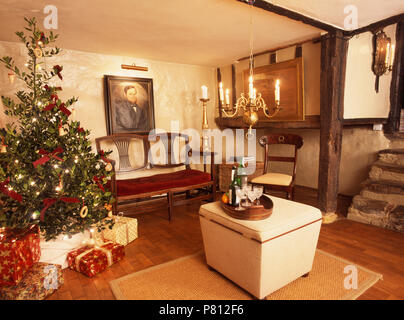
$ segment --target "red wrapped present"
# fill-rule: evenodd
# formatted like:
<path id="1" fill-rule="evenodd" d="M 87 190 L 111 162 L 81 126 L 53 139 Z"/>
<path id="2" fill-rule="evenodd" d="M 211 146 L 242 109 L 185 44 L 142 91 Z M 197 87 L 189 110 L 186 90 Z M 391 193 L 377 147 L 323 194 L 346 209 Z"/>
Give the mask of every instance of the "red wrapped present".
<path id="1" fill-rule="evenodd" d="M 0 231 L 0 286 L 10 286 L 18 284 L 22 279 L 27 271 L 40 259 L 40 243 L 39 228 L 35 226 L 23 231 Z"/>
<path id="2" fill-rule="evenodd" d="M 89 247 L 91 246 L 85 246 L 75 250 L 68 253 L 67 257 L 67 261 L 70 268 L 77 271 L 82 273 L 89 277 L 92 277 L 108 268 L 111 265 L 122 259 L 125 255 L 124 246 L 122 245 L 111 242 L 107 242 L 99 246 Z"/>
<path id="3" fill-rule="evenodd" d="M 57 265 L 39 262 L 33 265 L 27 272 L 22 280 L 17 285 L 4 287 L 0 290 L 0 300 L 43 300 L 54 292 L 63 285 L 64 281 L 61 266 Z"/>

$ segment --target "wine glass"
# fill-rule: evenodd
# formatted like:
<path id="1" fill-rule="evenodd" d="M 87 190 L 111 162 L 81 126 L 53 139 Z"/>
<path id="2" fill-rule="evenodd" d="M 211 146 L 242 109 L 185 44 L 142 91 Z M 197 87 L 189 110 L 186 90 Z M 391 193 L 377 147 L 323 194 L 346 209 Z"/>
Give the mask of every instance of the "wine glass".
<path id="1" fill-rule="evenodd" d="M 244 196 L 245 202 L 244 206 L 249 207 L 247 206 L 251 206 L 251 203 L 248 202 L 248 193 L 252 191 L 252 186 L 253 185 L 249 184 L 243 187 L 244 191 L 245 198 Z"/>
<path id="2" fill-rule="evenodd" d="M 263 186 L 254 186 L 254 191 L 257 198 L 257 205 L 260 205 L 260 201 L 259 200 L 263 194 Z"/>
<path id="3" fill-rule="evenodd" d="M 250 201 L 251 201 L 251 204 L 252 206 L 256 198 L 256 195 L 253 189 L 252 188 L 247 190 L 247 195 Z"/>
<path id="4" fill-rule="evenodd" d="M 239 199 L 239 206 L 235 209 L 238 210 L 244 210 L 241 205 L 242 200 L 244 197 L 244 190 L 241 188 L 237 188 L 236 191 L 236 195 Z"/>

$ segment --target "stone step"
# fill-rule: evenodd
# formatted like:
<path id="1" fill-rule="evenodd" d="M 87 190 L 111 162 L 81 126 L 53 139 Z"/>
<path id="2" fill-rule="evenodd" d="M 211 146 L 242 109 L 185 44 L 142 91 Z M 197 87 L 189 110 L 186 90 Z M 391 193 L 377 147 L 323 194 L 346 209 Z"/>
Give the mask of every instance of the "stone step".
<path id="1" fill-rule="evenodd" d="M 396 182 L 404 182 L 404 167 L 403 165 L 388 163 L 380 160 L 375 162 L 372 166 L 369 174 L 369 178 L 372 180 L 377 181 L 386 180 Z"/>
<path id="2" fill-rule="evenodd" d="M 381 227 L 387 227 L 388 223 L 388 214 L 393 210 L 394 206 L 384 201 L 368 199 L 360 195 L 356 195 L 353 199 L 352 203 L 348 210 L 347 218 L 359 222 L 369 224 Z"/>
<path id="3" fill-rule="evenodd" d="M 404 232 L 404 206 L 398 206 L 390 213 L 389 218 L 389 220 L 387 228 L 401 232 Z"/>
<path id="4" fill-rule="evenodd" d="M 358 195 L 353 198 L 353 201 L 349 209 L 347 218 L 351 220 L 376 226 L 391 229 L 397 231 L 404 232 L 404 206 L 399 206 L 386 201 L 370 199 L 361 195 Z"/>
<path id="5" fill-rule="evenodd" d="M 397 205 L 404 205 L 404 183 L 391 181 L 376 181 L 368 180 L 362 184 L 363 188 L 360 194 L 362 196 L 370 199 L 384 201 Z"/>
<path id="6" fill-rule="evenodd" d="M 404 148 L 402 149 L 388 149 L 382 150 L 378 152 L 378 156 L 379 160 L 385 163 L 395 164 L 402 165 L 404 166 Z"/>

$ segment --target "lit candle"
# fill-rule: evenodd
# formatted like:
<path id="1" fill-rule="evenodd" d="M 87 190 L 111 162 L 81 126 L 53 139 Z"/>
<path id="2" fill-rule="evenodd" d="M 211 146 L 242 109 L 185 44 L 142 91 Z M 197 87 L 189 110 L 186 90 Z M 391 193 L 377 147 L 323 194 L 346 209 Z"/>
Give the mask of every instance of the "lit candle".
<path id="1" fill-rule="evenodd" d="M 230 100 L 229 93 L 230 92 L 229 89 L 226 89 L 226 105 L 229 105 L 230 104 Z"/>
<path id="2" fill-rule="evenodd" d="M 207 86 L 203 85 L 201 88 L 202 95 L 202 99 L 208 99 L 208 90 Z"/>
<path id="3" fill-rule="evenodd" d="M 222 101 L 223 103 L 224 99 L 223 85 L 221 81 L 219 84 L 219 89 L 220 101 Z"/>
<path id="4" fill-rule="evenodd" d="M 253 78 L 251 75 L 249 78 L 249 97 L 252 98 L 253 96 Z"/>
<path id="5" fill-rule="evenodd" d="M 395 57 L 395 45 L 392 45 L 391 52 L 391 59 L 390 66 L 393 66 Z"/>
<path id="6" fill-rule="evenodd" d="M 390 57 L 390 43 L 387 43 L 386 53 L 385 58 L 385 65 L 388 66 L 388 64 Z"/>
<path id="7" fill-rule="evenodd" d="M 255 88 L 253 88 L 253 99 L 257 99 L 256 98 L 257 89 Z"/>
<path id="8" fill-rule="evenodd" d="M 275 89 L 275 101 L 278 101 L 279 103 L 280 99 L 280 83 L 279 79 L 277 79 Z"/>

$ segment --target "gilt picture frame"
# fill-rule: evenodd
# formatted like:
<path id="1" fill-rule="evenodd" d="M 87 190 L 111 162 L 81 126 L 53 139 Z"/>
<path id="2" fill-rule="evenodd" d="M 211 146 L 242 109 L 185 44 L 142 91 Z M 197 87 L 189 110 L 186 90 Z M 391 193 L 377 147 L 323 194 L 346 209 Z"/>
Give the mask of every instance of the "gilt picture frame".
<path id="1" fill-rule="evenodd" d="M 304 88 L 304 73 L 303 58 L 299 58 L 254 68 L 254 86 L 262 96 L 265 102 L 269 107 L 273 107 L 275 103 L 275 94 L 274 92 L 276 79 L 280 79 L 280 105 L 281 109 L 277 115 L 273 118 L 269 119 L 264 115 L 262 110 L 258 110 L 259 121 L 264 122 L 300 121 L 305 121 Z M 249 70 L 244 70 L 243 76 L 244 92 L 248 92 L 248 88 Z"/>
<path id="2" fill-rule="evenodd" d="M 120 133 L 127 133 L 146 134 L 155 128 L 154 106 L 153 87 L 153 80 L 148 78 L 126 77 L 108 75 L 104 75 L 105 103 L 105 108 L 107 131 L 108 135 Z"/>

